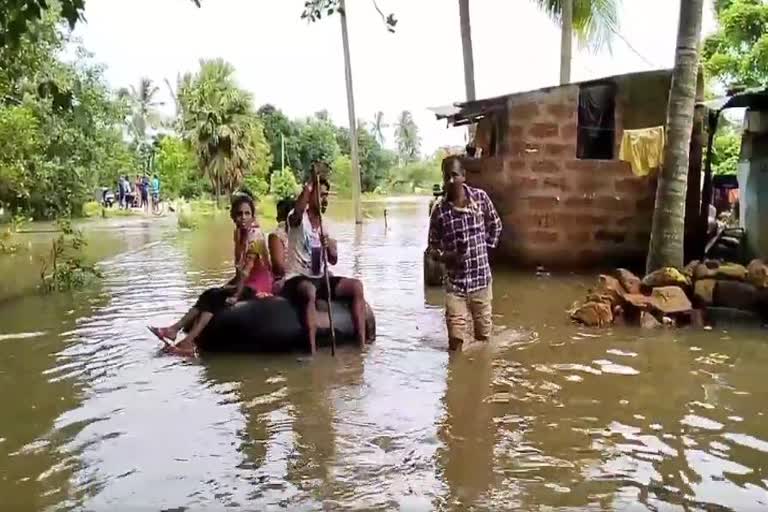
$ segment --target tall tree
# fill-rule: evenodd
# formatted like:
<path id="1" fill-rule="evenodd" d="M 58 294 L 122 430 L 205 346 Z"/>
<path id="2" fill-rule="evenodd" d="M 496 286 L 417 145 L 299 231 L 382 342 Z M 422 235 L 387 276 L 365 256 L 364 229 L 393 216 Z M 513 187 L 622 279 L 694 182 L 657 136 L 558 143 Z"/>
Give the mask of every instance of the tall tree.
<path id="1" fill-rule="evenodd" d="M 43 12 L 40 18 L 29 26 L 15 46 L 0 46 L 0 165 L 0 207 L 12 212 L 21 212 L 40 218 L 79 213 L 81 205 L 91 197 L 95 186 L 112 183 L 118 172 L 133 167 L 132 155 L 123 138 L 122 125 L 128 114 L 126 101 L 116 101 L 114 92 L 109 89 L 103 76 L 103 68 L 92 63 L 90 54 L 81 47 L 68 46 L 68 33 L 59 25 L 60 13 L 53 8 Z M 61 58 L 66 49 L 76 49 L 74 62 Z"/>
<path id="2" fill-rule="evenodd" d="M 561 83 L 570 83 L 571 42 L 574 34 L 582 46 L 595 50 L 609 47 L 614 33 L 618 26 L 618 8 L 621 0 L 532 0 L 548 15 L 555 21 L 561 25 L 562 32 L 561 37 Z M 568 14 L 570 14 L 571 24 L 567 23 Z"/>
<path id="3" fill-rule="evenodd" d="M 398 150 L 398 156 L 402 165 L 418 160 L 420 153 L 421 140 L 418 131 L 418 127 L 415 122 L 411 113 L 406 110 L 401 113 L 395 128 L 395 138 Z"/>
<path id="4" fill-rule="evenodd" d="M 273 157 L 271 172 L 282 169 L 283 165 L 290 168 L 295 172 L 302 172 L 302 166 L 299 153 L 299 127 L 297 123 L 291 120 L 279 109 L 269 104 L 265 104 L 258 109 L 257 114 L 263 125 L 265 136 L 270 146 Z"/>
<path id="5" fill-rule="evenodd" d="M 380 145 L 384 145 L 385 140 L 384 131 L 388 126 L 384 121 L 384 114 L 382 111 L 378 111 L 374 116 L 374 120 L 372 126 L 372 133 Z"/>
<path id="6" fill-rule="evenodd" d="M 572 58 L 571 44 L 574 32 L 582 45 L 597 50 L 609 45 L 614 31 L 618 26 L 618 5 L 621 0 L 532 0 L 554 20 L 561 25 L 561 61 L 560 80 L 561 84 L 570 82 L 570 65 Z M 474 64 L 473 60 L 469 0 L 459 0 L 460 25 L 462 42 L 466 94 L 468 102 L 475 98 Z"/>
<path id="7" fill-rule="evenodd" d="M 364 121 L 357 121 L 361 128 L 357 133 L 360 158 L 362 191 L 367 192 L 373 191 L 379 186 L 386 182 L 389 176 L 389 172 L 396 159 L 392 152 L 385 150 L 378 142 L 373 131 L 366 130 Z M 342 155 L 350 156 L 351 144 L 349 130 L 343 127 L 336 127 L 336 138 Z"/>
<path id="8" fill-rule="evenodd" d="M 321 120 L 314 118 L 308 118 L 306 122 L 300 125 L 298 143 L 298 150 L 300 162 L 299 172 L 306 172 L 313 161 L 323 161 L 331 164 L 338 156 L 340 151 L 336 136 L 335 128 L 330 122 Z"/>
<path id="9" fill-rule="evenodd" d="M 263 167 L 261 162 L 272 158 L 263 135 L 263 128 L 253 110 L 251 94 L 237 86 L 234 76 L 234 67 L 221 59 L 200 61 L 200 71 L 176 94 L 182 106 L 184 138 L 194 147 L 201 172 L 210 179 L 218 201 L 222 192 L 232 193 L 243 181 L 247 173 L 253 172 L 255 167 Z M 270 160 L 265 169 L 272 164 Z"/>
<path id="10" fill-rule="evenodd" d="M 157 128 L 160 123 L 160 116 L 157 108 L 164 104 L 156 100 L 159 89 L 152 80 L 146 77 L 142 77 L 139 82 L 138 87 L 131 86 L 130 89 L 122 89 L 117 93 L 121 97 L 127 99 L 131 107 L 131 111 L 129 123 L 129 130 L 136 143 L 140 145 L 146 142 L 147 138 L 147 128 Z"/>
<path id="11" fill-rule="evenodd" d="M 718 29 L 706 38 L 702 50 L 702 56 L 708 76 L 716 79 L 724 86 L 741 85 L 749 87 L 768 85 L 768 3 L 763 0 L 716 0 L 714 4 L 716 17 L 718 22 Z"/>
<path id="12" fill-rule="evenodd" d="M 689 148 L 692 131 L 697 84 L 697 75 L 703 4 L 703 0 L 681 0 L 680 13 L 674 66 L 667 115 L 667 143 L 664 150 L 664 164 L 659 176 L 646 270 L 649 272 L 664 267 L 682 267 L 684 257 L 683 248 L 685 225 L 685 208 L 689 159 Z"/>

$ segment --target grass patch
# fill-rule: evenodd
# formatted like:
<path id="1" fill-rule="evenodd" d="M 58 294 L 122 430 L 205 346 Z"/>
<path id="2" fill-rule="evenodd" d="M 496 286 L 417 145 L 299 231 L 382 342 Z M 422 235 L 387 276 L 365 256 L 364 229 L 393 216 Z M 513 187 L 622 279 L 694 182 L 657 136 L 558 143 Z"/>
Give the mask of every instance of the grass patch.
<path id="1" fill-rule="evenodd" d="M 127 209 L 129 210 L 121 209 L 116 205 L 111 208 L 105 208 L 97 201 L 91 201 L 84 204 L 82 208 L 82 216 L 88 218 L 96 218 L 100 217 L 105 218 L 122 217 L 126 217 L 142 213 L 142 210 L 135 210 Z"/>

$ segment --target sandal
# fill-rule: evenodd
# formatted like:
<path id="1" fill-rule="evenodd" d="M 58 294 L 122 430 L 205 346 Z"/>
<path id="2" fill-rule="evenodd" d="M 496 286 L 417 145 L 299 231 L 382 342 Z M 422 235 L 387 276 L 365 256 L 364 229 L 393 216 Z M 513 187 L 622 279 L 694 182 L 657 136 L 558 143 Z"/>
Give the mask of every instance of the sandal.
<path id="1" fill-rule="evenodd" d="M 148 330 L 158 338 L 161 342 L 166 343 L 166 339 L 167 340 L 175 341 L 176 336 L 170 336 L 166 334 L 169 330 L 168 328 L 160 328 L 151 326 L 147 326 Z"/>

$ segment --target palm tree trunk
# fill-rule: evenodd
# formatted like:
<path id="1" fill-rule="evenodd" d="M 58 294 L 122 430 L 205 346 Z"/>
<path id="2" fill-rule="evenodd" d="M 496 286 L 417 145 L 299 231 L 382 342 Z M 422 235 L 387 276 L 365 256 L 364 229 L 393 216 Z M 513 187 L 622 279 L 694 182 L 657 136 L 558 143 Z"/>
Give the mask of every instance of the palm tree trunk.
<path id="1" fill-rule="evenodd" d="M 219 171 L 217 170 L 215 174 L 215 186 L 216 204 L 216 208 L 220 210 L 221 204 L 220 205 L 221 196 L 221 181 Z"/>
<path id="2" fill-rule="evenodd" d="M 573 0 L 562 0 L 561 38 L 560 85 L 569 84 L 571 77 L 572 44 L 573 36 Z"/>
<path id="3" fill-rule="evenodd" d="M 685 208 L 689 159 L 689 148 L 692 130 L 696 95 L 700 37 L 702 20 L 703 0 L 681 0 L 677 43 L 667 117 L 667 142 L 664 152 L 664 163 L 659 177 L 646 270 L 650 272 L 663 267 L 682 267 L 684 262 L 683 247 L 685 227 Z"/>
<path id="4" fill-rule="evenodd" d="M 470 13 L 469 8 L 469 0 L 459 0 L 459 8 L 464 70 L 464 74 L 466 94 L 467 101 L 472 101 L 476 99 L 474 76 L 474 68 L 471 29 Z"/>

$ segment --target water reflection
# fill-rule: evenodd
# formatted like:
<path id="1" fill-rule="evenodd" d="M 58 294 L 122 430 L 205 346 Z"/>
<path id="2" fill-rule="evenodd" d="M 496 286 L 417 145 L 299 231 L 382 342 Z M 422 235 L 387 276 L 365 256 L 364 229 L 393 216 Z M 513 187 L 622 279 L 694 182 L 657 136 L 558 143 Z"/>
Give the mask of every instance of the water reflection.
<path id="1" fill-rule="evenodd" d="M 444 415 L 440 423 L 439 437 L 443 445 L 438 454 L 439 465 L 442 469 L 442 476 L 448 487 L 448 496 L 441 502 L 450 504 L 451 508 L 461 510 L 473 505 L 482 508 L 489 507 L 487 492 L 494 486 L 495 475 L 493 469 L 494 447 L 496 443 L 496 430 L 493 419 L 492 381 L 493 371 L 492 351 L 486 349 L 475 350 L 470 357 L 458 357 L 447 367 L 446 388 L 443 400 Z"/>
<path id="2" fill-rule="evenodd" d="M 310 361 L 294 355 L 265 357 L 219 356 L 191 364 L 158 355 L 156 342 L 144 329 L 149 320 L 164 323 L 182 314 L 202 289 L 231 277 L 231 227 L 226 218 L 198 232 L 177 233 L 174 226 L 145 223 L 102 233 L 105 243 L 119 243 L 122 254 L 103 262 L 106 278 L 98 287 L 76 296 L 32 297 L 0 304 L 0 456 L 0 495 L 5 506 L 12 510 L 131 509 L 336 510 L 585 510 L 748 510 L 768 508 L 768 425 L 764 417 L 768 395 L 762 380 L 768 357 L 763 331 L 701 332 L 681 330 L 648 333 L 629 329 L 594 331 L 566 324 L 564 310 L 583 293 L 587 280 L 577 276 L 538 277 L 527 273 L 495 273 L 497 328 L 495 346 L 475 349 L 453 358 L 446 353 L 441 291 L 422 289 L 421 257 L 426 233 L 426 202 L 401 202 L 388 205 L 388 229 L 384 228 L 382 203 L 366 208 L 368 222 L 361 227 L 350 222 L 344 204 L 337 205 L 328 222 L 339 240 L 340 262 L 334 272 L 363 279 L 368 297 L 377 314 L 379 339 L 365 354 L 344 347 L 333 360 L 327 352 Z"/>

